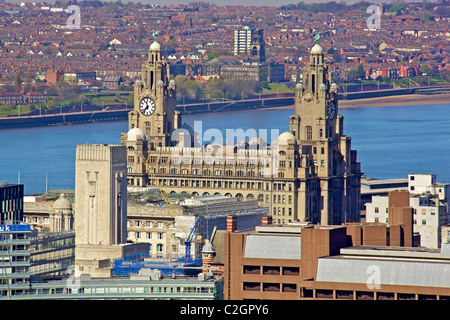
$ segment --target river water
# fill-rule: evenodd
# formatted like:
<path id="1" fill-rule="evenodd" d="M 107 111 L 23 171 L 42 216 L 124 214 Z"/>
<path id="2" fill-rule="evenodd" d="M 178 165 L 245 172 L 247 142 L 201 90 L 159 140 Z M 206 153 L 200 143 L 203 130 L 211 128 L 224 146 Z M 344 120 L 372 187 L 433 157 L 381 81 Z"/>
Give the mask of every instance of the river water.
<path id="1" fill-rule="evenodd" d="M 344 116 L 344 133 L 352 138 L 352 148 L 358 151 L 358 159 L 366 176 L 379 179 L 406 178 L 409 173 L 435 173 L 439 182 L 450 183 L 450 103 L 448 104 L 404 106 L 341 108 L 339 112 Z M 42 193 L 51 189 L 74 189 L 75 179 L 75 155 L 76 145 L 87 143 L 99 143 L 116 144 L 120 143 L 120 133 L 128 131 L 127 121 L 119 121 L 63 126 L 0 130 L 0 181 L 7 181 L 11 183 L 23 183 L 25 187 L 25 194 Z M 289 116 L 293 114 L 293 109 L 270 109 L 193 115 L 183 116 L 183 122 L 193 127 L 201 125 L 203 133 L 210 129 L 219 129 L 227 139 L 226 129 L 241 129 L 247 132 L 253 128 L 260 137 L 263 128 L 268 130 L 267 138 L 270 142 L 271 130 L 282 132 L 289 130 Z"/>

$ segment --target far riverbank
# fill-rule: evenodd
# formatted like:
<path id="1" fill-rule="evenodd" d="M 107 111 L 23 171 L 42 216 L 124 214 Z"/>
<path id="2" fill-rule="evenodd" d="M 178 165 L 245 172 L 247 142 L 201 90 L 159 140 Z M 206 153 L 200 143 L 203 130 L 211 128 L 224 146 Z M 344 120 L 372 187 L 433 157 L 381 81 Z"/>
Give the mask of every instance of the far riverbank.
<path id="1" fill-rule="evenodd" d="M 37 116 L 10 117 L 0 118 L 0 129 L 10 129 L 28 127 L 41 127 L 59 125 L 70 125 L 93 122 L 114 121 L 127 120 L 129 109 L 108 109 L 98 111 L 74 112 Z M 294 109 L 294 97 L 285 97 L 249 100 L 209 103 L 177 106 L 177 109 L 184 115 L 233 111 L 283 109 Z M 339 99 L 339 107 L 344 108 L 365 107 L 388 106 L 431 105 L 430 104 L 450 104 L 450 93 L 429 93 L 423 94 L 415 93 L 380 96 L 358 99 L 358 97 L 353 97 L 350 99 Z"/>
<path id="2" fill-rule="evenodd" d="M 339 100 L 339 107 L 342 108 L 367 107 L 382 107 L 397 106 L 418 105 L 441 104 L 450 104 L 450 93 L 448 94 L 438 94 L 426 95 L 414 94 L 404 95 L 390 96 L 371 98 L 362 99 L 346 100 Z M 295 107 L 292 105 L 288 106 L 269 108 L 272 109 L 278 109 L 283 108 L 288 109 L 292 109 Z"/>
<path id="3" fill-rule="evenodd" d="M 437 94 L 429 95 L 412 94 L 408 95 L 394 96 L 389 96 L 373 98 L 362 99 L 354 100 L 340 100 L 339 105 L 341 108 L 346 107 L 362 107 L 385 106 L 394 106 L 417 105 L 440 104 L 445 104 L 450 103 L 450 94 Z"/>

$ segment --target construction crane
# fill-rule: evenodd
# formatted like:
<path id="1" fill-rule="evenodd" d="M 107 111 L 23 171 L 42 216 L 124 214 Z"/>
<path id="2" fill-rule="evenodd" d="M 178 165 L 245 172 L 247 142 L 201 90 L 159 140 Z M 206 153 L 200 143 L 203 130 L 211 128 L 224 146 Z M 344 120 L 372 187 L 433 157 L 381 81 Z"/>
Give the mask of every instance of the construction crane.
<path id="1" fill-rule="evenodd" d="M 184 225 L 180 219 L 178 214 L 171 204 L 169 199 L 166 193 L 160 184 L 157 178 L 153 175 L 153 171 L 149 164 L 147 160 L 143 155 L 144 154 L 138 153 L 141 159 L 146 168 L 148 173 L 152 179 L 154 183 L 158 188 L 160 192 L 172 213 L 172 214 L 182 229 L 186 237 L 185 246 L 185 261 L 190 261 L 191 253 L 191 244 L 200 220 L 200 216 L 196 218 L 195 224 L 189 234 L 188 233 Z"/>

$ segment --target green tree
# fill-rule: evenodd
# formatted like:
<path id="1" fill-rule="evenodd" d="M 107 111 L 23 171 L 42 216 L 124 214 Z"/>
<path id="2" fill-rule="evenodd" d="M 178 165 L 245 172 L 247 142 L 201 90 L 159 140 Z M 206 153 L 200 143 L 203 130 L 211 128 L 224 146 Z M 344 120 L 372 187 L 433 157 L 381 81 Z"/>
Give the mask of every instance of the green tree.
<path id="1" fill-rule="evenodd" d="M 143 25 L 141 24 L 143 23 L 139 23 L 137 30 L 137 39 L 136 37 L 137 43 L 141 44 L 142 40 L 146 35 L 146 33 Z"/>
<path id="2" fill-rule="evenodd" d="M 396 3 L 397 4 L 393 4 L 390 9 L 391 12 L 395 12 L 400 13 L 400 11 L 404 10 L 404 8 L 402 4 Z"/>
<path id="3" fill-rule="evenodd" d="M 108 4 L 108 5 L 106 9 L 109 11 L 113 11 L 114 12 L 118 11 L 118 5 L 115 3 L 112 3 Z"/>
<path id="4" fill-rule="evenodd" d="M 221 52 L 219 51 L 216 51 L 212 52 L 208 52 L 206 55 L 205 60 L 208 61 L 209 61 L 220 56 L 221 56 Z"/>
<path id="5" fill-rule="evenodd" d="M 32 87 L 32 79 L 33 79 L 32 75 L 30 71 L 28 71 L 25 76 L 24 85 L 24 91 L 27 92 L 31 91 Z"/>
<path id="6" fill-rule="evenodd" d="M 357 67 L 356 74 L 357 78 L 365 79 L 364 78 L 366 77 L 364 69 L 362 64 L 361 64 Z"/>
<path id="7" fill-rule="evenodd" d="M 20 71 L 17 71 L 14 77 L 14 86 L 15 90 L 20 92 L 21 91 L 22 83 L 22 76 Z"/>

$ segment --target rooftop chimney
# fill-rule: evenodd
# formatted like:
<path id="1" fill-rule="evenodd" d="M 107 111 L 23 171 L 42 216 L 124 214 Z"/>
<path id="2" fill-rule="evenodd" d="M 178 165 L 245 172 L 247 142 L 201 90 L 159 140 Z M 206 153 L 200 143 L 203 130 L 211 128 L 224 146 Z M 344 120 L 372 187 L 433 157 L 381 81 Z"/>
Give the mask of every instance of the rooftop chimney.
<path id="1" fill-rule="evenodd" d="M 230 215 L 228 216 L 227 217 L 227 232 L 233 232 L 237 230 L 237 216 L 235 215 Z"/>

